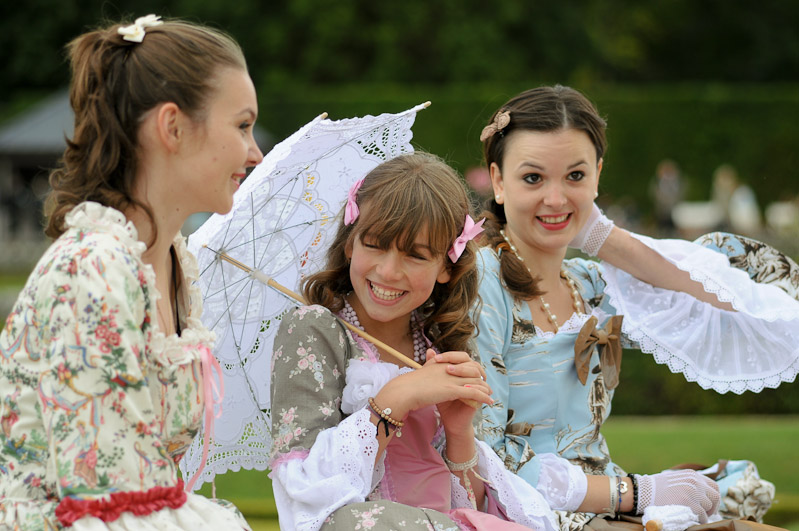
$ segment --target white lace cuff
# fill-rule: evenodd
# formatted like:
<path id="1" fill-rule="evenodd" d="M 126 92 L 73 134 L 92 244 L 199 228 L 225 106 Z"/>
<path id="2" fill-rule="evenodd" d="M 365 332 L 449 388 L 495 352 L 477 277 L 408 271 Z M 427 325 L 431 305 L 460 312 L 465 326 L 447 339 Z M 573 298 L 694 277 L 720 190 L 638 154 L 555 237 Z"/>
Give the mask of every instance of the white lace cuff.
<path id="1" fill-rule="evenodd" d="M 587 492 L 587 478 L 582 469 L 557 455 L 549 453 L 537 455 L 540 462 L 540 471 L 538 483 L 536 488 L 544 497 L 552 509 L 575 512 L 584 500 Z"/>
<path id="2" fill-rule="evenodd" d="M 687 380 L 697 382 L 701 387 L 723 393 L 731 391 L 739 394 L 747 390 L 758 392 L 766 387 L 775 388 L 782 382 L 792 382 L 799 371 L 799 303 L 778 287 L 753 282 L 746 272 L 730 266 L 726 256 L 696 244 L 680 240 L 656 240 L 638 235 L 634 236 L 659 253 L 681 270 L 689 272 L 692 279 L 702 284 L 707 292 L 716 294 L 720 301 L 730 302 L 736 311 L 720 310 L 689 295 L 653 287 L 604 262 L 603 275 L 610 304 L 624 317 L 622 331 L 645 352 L 653 354 L 655 362 L 668 365 L 672 372 L 684 374 Z"/>
<path id="3" fill-rule="evenodd" d="M 476 441 L 476 447 L 478 454 L 477 472 L 491 483 L 485 487 L 494 491 L 494 498 L 504 509 L 505 513 L 509 520 L 535 529 L 546 530 L 554 530 L 558 529 L 548 503 L 541 494 L 520 477 L 508 471 L 494 451 L 485 443 L 481 441 Z M 465 491 L 456 478 L 453 482 L 453 508 L 458 503 L 457 507 L 471 507 Z"/>
<path id="4" fill-rule="evenodd" d="M 335 426 L 320 432 L 307 457 L 283 461 L 276 465 L 271 474 L 275 499 L 279 514 L 281 529 L 318 530 L 327 516 L 344 505 L 364 501 L 380 477 L 373 473 L 378 444 L 374 434 L 375 429 L 368 410 L 361 409 Z"/>
<path id="5" fill-rule="evenodd" d="M 612 230 L 614 226 L 614 222 L 600 213 L 600 215 L 589 229 L 586 238 L 581 247 L 581 250 L 590 256 L 596 256 L 602 246 Z"/>

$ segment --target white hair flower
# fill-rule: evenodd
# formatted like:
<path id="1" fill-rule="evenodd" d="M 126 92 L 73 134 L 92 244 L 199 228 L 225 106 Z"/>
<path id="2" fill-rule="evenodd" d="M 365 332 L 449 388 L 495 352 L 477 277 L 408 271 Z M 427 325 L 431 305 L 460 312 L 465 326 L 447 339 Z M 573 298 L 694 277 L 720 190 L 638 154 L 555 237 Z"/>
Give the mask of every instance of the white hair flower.
<path id="1" fill-rule="evenodd" d="M 118 29 L 118 33 L 123 36 L 123 39 L 128 41 L 140 43 L 142 42 L 145 35 L 146 28 L 153 27 L 163 24 L 163 23 L 160 19 L 161 17 L 150 13 L 149 15 L 137 18 L 133 24 Z"/>
<path id="2" fill-rule="evenodd" d="M 399 374 L 399 367 L 389 363 L 376 363 L 366 360 L 351 360 L 346 371 L 346 384 L 343 392 L 341 409 L 345 414 L 350 414 L 366 406 L 369 397 L 373 397 L 387 382 Z"/>

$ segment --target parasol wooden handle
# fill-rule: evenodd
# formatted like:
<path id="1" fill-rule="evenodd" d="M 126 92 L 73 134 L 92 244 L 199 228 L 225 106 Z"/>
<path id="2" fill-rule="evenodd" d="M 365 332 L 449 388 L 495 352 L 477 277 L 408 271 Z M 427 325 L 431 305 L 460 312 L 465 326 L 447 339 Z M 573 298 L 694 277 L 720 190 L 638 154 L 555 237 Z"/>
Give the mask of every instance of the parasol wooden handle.
<path id="1" fill-rule="evenodd" d="M 308 304 L 303 296 L 282 285 L 260 271 L 250 267 L 222 252 L 218 252 L 204 246 L 216 254 L 221 259 L 249 273 L 252 277 L 273 288 L 293 299 L 303 304 Z M 409 358 L 400 352 L 369 334 L 346 321 L 342 320 L 343 324 L 349 329 L 372 343 L 377 347 L 385 351 L 400 361 L 413 368 L 417 369 L 422 367 L 419 363 L 414 360 Z"/>
<path id="2" fill-rule="evenodd" d="M 647 522 L 645 526 L 645 530 L 648 531 L 662 531 L 663 527 L 663 524 L 661 520 L 656 519 L 652 519 Z"/>
<path id="3" fill-rule="evenodd" d="M 254 278 L 286 295 L 291 298 L 303 304 L 307 304 L 307 301 L 299 294 L 277 282 L 270 277 L 258 270 L 250 267 L 222 252 L 216 251 L 204 245 L 202 246 L 213 252 L 221 259 L 241 269 L 249 274 Z M 394 357 L 399 361 L 415 369 L 420 369 L 422 365 L 410 358 L 361 329 L 344 320 L 340 320 L 344 325 L 355 334 L 357 334 Z M 481 407 L 480 403 L 472 400 L 463 400 L 464 403 L 476 409 Z"/>

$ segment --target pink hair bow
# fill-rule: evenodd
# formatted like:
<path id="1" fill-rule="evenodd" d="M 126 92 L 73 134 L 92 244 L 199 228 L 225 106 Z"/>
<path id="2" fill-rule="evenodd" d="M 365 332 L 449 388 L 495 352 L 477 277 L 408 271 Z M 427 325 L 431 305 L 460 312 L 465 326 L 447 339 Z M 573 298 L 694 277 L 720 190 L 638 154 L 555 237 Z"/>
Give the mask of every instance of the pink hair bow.
<path id="1" fill-rule="evenodd" d="M 355 222 L 359 215 L 359 208 L 356 201 L 357 199 L 357 193 L 364 181 L 364 179 L 360 179 L 352 185 L 348 193 L 347 203 L 346 204 L 344 218 L 344 224 L 349 225 Z"/>
<path id="2" fill-rule="evenodd" d="M 477 224 L 467 213 L 463 230 L 461 234 L 456 238 L 451 248 L 448 252 L 448 256 L 453 263 L 456 263 L 462 254 L 468 242 L 484 231 L 482 226 L 485 221 L 485 218 L 481 219 Z"/>

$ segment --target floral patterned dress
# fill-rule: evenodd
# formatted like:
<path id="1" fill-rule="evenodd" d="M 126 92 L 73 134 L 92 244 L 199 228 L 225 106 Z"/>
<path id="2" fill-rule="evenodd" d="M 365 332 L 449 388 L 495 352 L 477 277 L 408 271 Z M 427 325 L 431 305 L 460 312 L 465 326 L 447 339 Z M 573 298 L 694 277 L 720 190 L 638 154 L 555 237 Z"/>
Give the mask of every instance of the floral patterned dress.
<path id="1" fill-rule="evenodd" d="M 66 216 L 66 230 L 44 254 L 25 285 L 0 335 L 0 424 L 0 529 L 55 529 L 71 525 L 77 529 L 162 529 L 166 527 L 200 529 L 234 529 L 249 528 L 235 509 L 184 491 L 176 464 L 200 428 L 204 408 L 203 361 L 213 338 L 199 320 L 201 295 L 190 285 L 197 275 L 196 263 L 179 235 L 173 243 L 183 276 L 177 298 L 182 334 L 167 337 L 158 329 L 155 304 L 158 297 L 153 269 L 140 260 L 146 245 L 138 240 L 135 227 L 119 211 L 89 202 L 77 206 Z"/>
<path id="2" fill-rule="evenodd" d="M 556 529 L 547 496 L 558 489 L 539 492 L 506 470 L 489 446 L 476 440 L 479 474 L 489 480 L 486 505 L 481 512 L 474 509 L 457 477 L 449 472 L 440 454 L 445 438 L 434 406 L 411 412 L 399 437 L 395 435 L 379 460 L 375 461 L 378 445 L 367 401 L 389 380 L 410 369 L 379 361 L 376 354 L 360 345 L 329 310 L 318 305 L 295 309 L 284 318 L 274 342 L 271 394 L 272 440 L 270 469 L 281 528 L 297 530 L 336 529 L 390 529 L 451 530 Z M 556 456 L 548 456 L 561 477 L 582 473 L 579 468 Z"/>
<path id="3" fill-rule="evenodd" d="M 483 421 L 478 436 L 489 444 L 509 469 L 535 486 L 553 481 L 550 472 L 542 465 L 541 454 L 555 453 L 580 466 L 588 474 L 619 475 L 625 473 L 612 460 L 600 428 L 610 413 L 620 358 L 609 367 L 604 348 L 596 343 L 586 350 L 587 356 L 580 359 L 575 344 L 592 317 L 596 318 L 596 329 L 605 329 L 623 314 L 619 333 L 622 344 L 652 354 L 656 360 L 702 386 L 722 392 L 756 391 L 795 379 L 799 364 L 799 266 L 764 244 L 717 232 L 693 243 L 676 240 L 657 240 L 636 236 L 725 301 L 730 301 L 737 312 L 721 311 L 688 295 L 654 288 L 605 263 L 578 259 L 564 260 L 563 268 L 574 281 L 586 306 L 586 314 L 574 314 L 555 333 L 543 331 L 534 325 L 528 304 L 515 299 L 504 289 L 499 273 L 499 261 L 494 249 L 483 248 L 478 263 L 481 272 L 478 350 L 494 394 L 495 404 L 483 407 Z M 563 529 L 578 529 L 594 515 L 557 513 Z M 725 513 L 722 503 L 722 515 L 731 518 L 742 516 L 734 512 Z M 566 505 L 553 505 L 553 509 L 568 509 Z M 571 508 L 580 501 L 571 499 Z"/>

